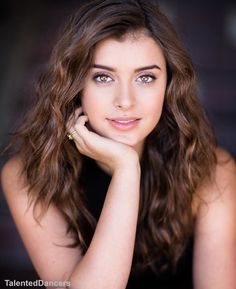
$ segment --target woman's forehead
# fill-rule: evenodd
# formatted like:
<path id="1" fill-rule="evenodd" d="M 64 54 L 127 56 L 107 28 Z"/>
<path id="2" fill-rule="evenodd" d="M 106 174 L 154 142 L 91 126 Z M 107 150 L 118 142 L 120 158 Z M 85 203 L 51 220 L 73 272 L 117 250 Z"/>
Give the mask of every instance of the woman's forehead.
<path id="1" fill-rule="evenodd" d="M 137 65 L 150 65 L 158 61 L 159 65 L 165 65 L 165 60 L 164 55 L 161 48 L 153 38 L 142 33 L 137 34 L 129 34 L 125 35 L 122 39 L 117 39 L 112 37 L 101 41 L 97 44 L 95 48 L 94 59 L 94 63 L 103 62 L 100 64 L 111 65 L 118 65 L 116 66 L 124 65 L 128 65 L 132 63 Z"/>

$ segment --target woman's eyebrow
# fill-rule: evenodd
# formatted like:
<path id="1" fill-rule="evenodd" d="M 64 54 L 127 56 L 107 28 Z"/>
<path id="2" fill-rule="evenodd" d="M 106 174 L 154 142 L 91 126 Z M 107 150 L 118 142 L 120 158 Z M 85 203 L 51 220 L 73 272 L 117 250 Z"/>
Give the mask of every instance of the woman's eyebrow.
<path id="1" fill-rule="evenodd" d="M 155 65 L 151 65 L 143 67 L 142 67 L 135 69 L 135 72 L 137 72 L 145 70 L 156 69 L 161 70 L 161 69 L 158 65 L 154 64 Z"/>
<path id="2" fill-rule="evenodd" d="M 135 72 L 137 72 L 145 70 L 156 69 L 161 70 L 161 69 L 158 65 L 154 64 L 155 65 L 151 65 L 142 67 L 135 69 Z M 111 67 L 104 65 L 97 64 L 93 64 L 92 67 L 93 68 L 103 69 L 106 70 L 110 71 L 115 72 L 115 69 Z"/>
<path id="3" fill-rule="evenodd" d="M 115 69 L 111 67 L 103 65 L 98 64 L 94 64 L 90 67 L 95 68 L 102 69 L 110 71 L 115 72 Z"/>

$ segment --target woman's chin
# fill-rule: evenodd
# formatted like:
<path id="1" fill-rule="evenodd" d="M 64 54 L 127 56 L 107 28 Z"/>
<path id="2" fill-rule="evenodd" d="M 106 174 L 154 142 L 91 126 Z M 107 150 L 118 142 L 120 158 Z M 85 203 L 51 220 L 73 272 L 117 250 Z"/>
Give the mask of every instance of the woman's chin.
<path id="1" fill-rule="evenodd" d="M 102 132 L 97 130 L 92 130 L 94 131 L 101 136 L 123 144 L 126 145 L 127 145 L 133 148 L 138 152 L 140 151 L 140 148 L 142 148 L 144 141 L 144 139 L 139 139 L 138 137 L 131 134 L 111 134 Z"/>
<path id="2" fill-rule="evenodd" d="M 133 147 L 137 145 L 137 141 L 126 136 L 115 136 L 110 138 L 113 140 L 129 146 Z"/>
<path id="3" fill-rule="evenodd" d="M 144 141 L 145 140 L 138 141 L 136 138 L 135 140 L 127 137 L 117 137 L 117 136 L 115 137 L 109 138 L 115 141 L 119 142 L 125 145 L 127 145 L 131 147 L 139 153 L 142 149 Z"/>

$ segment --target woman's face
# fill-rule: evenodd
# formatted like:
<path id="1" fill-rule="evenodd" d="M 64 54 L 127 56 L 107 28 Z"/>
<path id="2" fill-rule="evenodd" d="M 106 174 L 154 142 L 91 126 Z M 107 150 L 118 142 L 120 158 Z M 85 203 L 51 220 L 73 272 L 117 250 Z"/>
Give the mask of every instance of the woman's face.
<path id="1" fill-rule="evenodd" d="M 94 62 L 86 78 L 81 100 L 84 113 L 88 116 L 90 125 L 94 131 L 103 136 L 128 145 L 133 147 L 140 154 L 145 139 L 155 127 L 160 118 L 162 111 L 167 79 L 166 64 L 161 48 L 152 38 L 140 33 L 134 36 L 130 35 L 121 40 L 110 38 L 102 41 L 96 46 L 94 58 Z"/>

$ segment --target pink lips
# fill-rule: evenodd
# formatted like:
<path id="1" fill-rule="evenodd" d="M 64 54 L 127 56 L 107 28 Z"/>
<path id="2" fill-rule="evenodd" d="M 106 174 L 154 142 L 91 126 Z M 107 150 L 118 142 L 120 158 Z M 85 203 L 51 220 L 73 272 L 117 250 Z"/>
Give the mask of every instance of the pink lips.
<path id="1" fill-rule="evenodd" d="M 107 119 L 112 126 L 120 130 L 129 130 L 135 127 L 139 123 L 140 119 L 136 118 L 126 118 L 122 117 L 124 118 L 119 118 Z"/>

